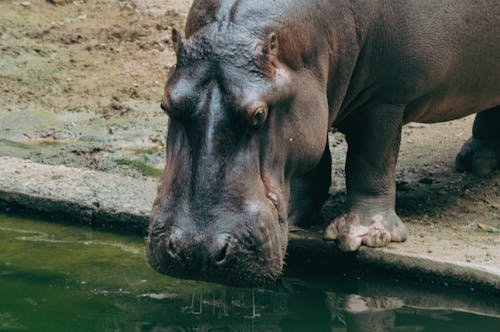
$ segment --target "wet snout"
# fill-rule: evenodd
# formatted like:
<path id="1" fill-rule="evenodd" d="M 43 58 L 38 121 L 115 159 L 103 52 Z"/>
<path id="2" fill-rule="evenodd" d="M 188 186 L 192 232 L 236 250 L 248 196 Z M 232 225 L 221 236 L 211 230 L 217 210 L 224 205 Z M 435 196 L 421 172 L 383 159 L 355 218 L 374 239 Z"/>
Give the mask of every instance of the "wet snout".
<path id="1" fill-rule="evenodd" d="M 225 211 L 225 216 L 220 216 L 211 222 L 205 223 L 194 222 L 196 218 L 164 213 L 158 213 L 152 221 L 148 243 L 148 258 L 152 267 L 159 272 L 173 276 L 190 279 L 214 281 L 235 284 L 262 284 L 272 281 L 281 273 L 284 249 L 279 237 L 280 231 L 276 214 L 265 201 L 252 211 L 244 209 L 238 213 Z"/>
<path id="2" fill-rule="evenodd" d="M 187 232 L 178 227 L 173 227 L 172 231 L 169 235 L 165 237 L 165 242 L 166 252 L 170 259 L 177 261 L 186 265 L 190 262 L 195 263 L 197 262 L 208 268 L 210 265 L 219 266 L 229 263 L 240 250 L 241 243 L 237 236 L 229 233 L 216 233 L 212 235 L 198 235 Z"/>

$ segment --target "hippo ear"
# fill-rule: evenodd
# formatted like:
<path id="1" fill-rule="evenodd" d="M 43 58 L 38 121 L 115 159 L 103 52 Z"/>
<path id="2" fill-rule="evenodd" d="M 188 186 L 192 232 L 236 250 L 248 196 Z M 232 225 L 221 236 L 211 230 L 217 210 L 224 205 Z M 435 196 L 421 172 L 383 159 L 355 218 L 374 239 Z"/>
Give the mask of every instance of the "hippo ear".
<path id="1" fill-rule="evenodd" d="M 171 38 L 172 42 L 175 53 L 178 54 L 179 52 L 182 48 L 184 41 L 184 40 L 181 34 L 177 29 L 173 28 L 172 27 L 172 31 Z"/>
<path id="2" fill-rule="evenodd" d="M 270 55 L 277 56 L 278 54 L 278 46 L 279 46 L 277 34 L 273 32 L 268 35 L 268 36 L 263 48 L 263 51 L 265 55 Z"/>

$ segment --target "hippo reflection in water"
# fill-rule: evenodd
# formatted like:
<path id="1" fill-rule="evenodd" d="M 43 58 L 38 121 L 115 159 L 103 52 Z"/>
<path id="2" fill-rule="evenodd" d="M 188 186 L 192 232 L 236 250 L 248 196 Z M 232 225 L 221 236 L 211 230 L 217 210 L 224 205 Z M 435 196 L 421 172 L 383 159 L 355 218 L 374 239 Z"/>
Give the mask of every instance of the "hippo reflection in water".
<path id="1" fill-rule="evenodd" d="M 325 239 L 336 241 L 342 251 L 355 251 L 362 245 L 377 247 L 406 240 L 406 227 L 395 212 L 395 169 L 402 127 L 407 122 L 437 122 L 459 118 L 478 111 L 471 138 L 457 157 L 457 168 L 484 174 L 498 167 L 500 134 L 500 71 L 498 34 L 500 3 L 496 0 L 478 2 L 442 0 L 431 1 L 349 0 L 273 1 L 195 0 L 189 14 L 184 36 L 172 30 L 172 39 L 178 62 L 169 75 L 161 105 L 171 119 L 168 130 L 166 167 L 162 177 L 150 224 L 147 251 L 149 262 L 154 269 L 169 275 L 247 285 L 271 282 L 281 275 L 286 254 L 289 225 L 307 226 L 316 216 L 326 198 L 330 182 L 331 159 L 327 141 L 328 129 L 335 127 L 345 134 L 348 144 L 346 167 L 347 213 L 334 219 L 325 231 Z"/>

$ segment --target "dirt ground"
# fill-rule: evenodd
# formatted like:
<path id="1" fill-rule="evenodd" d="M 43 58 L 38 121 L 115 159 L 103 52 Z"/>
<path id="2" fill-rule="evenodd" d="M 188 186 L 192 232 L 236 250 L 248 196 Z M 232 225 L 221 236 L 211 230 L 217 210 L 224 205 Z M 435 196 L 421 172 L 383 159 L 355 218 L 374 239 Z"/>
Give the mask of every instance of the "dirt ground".
<path id="1" fill-rule="evenodd" d="M 132 175 L 147 175 L 158 176 L 163 158 L 167 119 L 158 106 L 167 70 L 175 61 L 169 39 L 172 26 L 182 27 L 189 5 L 187 1 L 135 1 L 131 0 L 79 1 L 59 0 L 56 5 L 42 0 L 28 2 L 0 1 L 0 68 L 2 109 L 0 113 L 0 154 L 26 157 L 40 162 L 93 168 Z"/>
<path id="2" fill-rule="evenodd" d="M 2 101 L 0 112 L 0 155 L 28 158 L 37 162 L 89 168 L 134 176 L 159 176 L 163 164 L 167 119 L 158 106 L 168 69 L 175 61 L 169 38 L 172 26 L 182 28 L 191 0 L 84 0 L 80 1 L 62 0 L 38 1 L 0 1 L 0 97 Z M 484 250 L 470 252 L 471 259 L 487 262 L 493 251 L 500 251 L 500 171 L 484 179 L 454 172 L 454 157 L 470 135 L 473 116 L 456 121 L 432 125 L 410 124 L 404 128 L 398 171 L 398 197 L 397 208 L 404 221 L 414 225 L 412 236 L 423 238 L 434 233 L 457 234 L 457 245 L 466 245 L 471 241 L 484 241 Z M 345 187 L 343 173 L 346 147 L 342 135 L 332 133 L 331 142 L 334 162 L 332 194 L 336 193 L 324 208 L 326 218 L 341 212 Z"/>

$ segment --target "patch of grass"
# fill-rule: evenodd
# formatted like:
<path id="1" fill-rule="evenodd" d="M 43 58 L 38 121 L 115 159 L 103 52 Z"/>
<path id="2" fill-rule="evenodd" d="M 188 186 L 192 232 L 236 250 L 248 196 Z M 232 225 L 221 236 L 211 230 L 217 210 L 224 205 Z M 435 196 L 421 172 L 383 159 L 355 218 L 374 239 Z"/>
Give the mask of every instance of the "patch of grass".
<path id="1" fill-rule="evenodd" d="M 138 160 L 122 159 L 118 159 L 114 161 L 119 165 L 124 165 L 129 166 L 134 168 L 138 171 L 145 176 L 153 177 L 158 178 L 162 175 L 162 170 L 160 170 L 149 165 L 144 162 Z"/>
<path id="2" fill-rule="evenodd" d="M 78 144 L 78 142 L 74 140 L 64 140 L 48 139 L 44 139 L 37 142 L 30 143 L 33 145 L 37 146 L 48 147 L 60 147 L 73 146 Z"/>
<path id="3" fill-rule="evenodd" d="M 28 144 L 10 140 L 4 139 L 0 139 L 0 144 L 15 148 L 29 150 L 34 148 L 34 147 Z"/>
<path id="4" fill-rule="evenodd" d="M 144 155 L 142 154 L 150 155 L 158 153 L 158 152 L 163 150 L 166 147 L 162 146 L 155 146 L 148 149 L 136 149 L 132 150 L 132 153 L 135 155 Z"/>
<path id="5" fill-rule="evenodd" d="M 60 142 L 53 140 L 43 140 L 35 144 L 41 146 L 54 146 L 65 145 L 61 142 Z"/>

